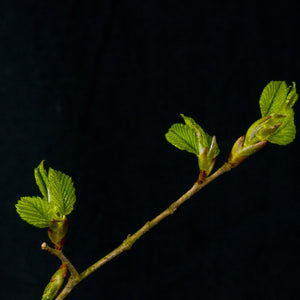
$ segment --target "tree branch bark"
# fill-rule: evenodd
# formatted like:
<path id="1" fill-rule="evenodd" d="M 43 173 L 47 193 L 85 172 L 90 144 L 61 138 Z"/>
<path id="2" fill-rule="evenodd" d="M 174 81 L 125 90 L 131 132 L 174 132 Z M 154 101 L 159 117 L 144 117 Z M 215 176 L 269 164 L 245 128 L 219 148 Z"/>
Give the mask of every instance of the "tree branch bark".
<path id="1" fill-rule="evenodd" d="M 75 269 L 72 271 L 70 270 L 71 275 L 74 274 L 74 276 L 70 276 L 68 282 L 60 293 L 56 298 L 56 300 L 63 300 L 72 290 L 77 284 L 97 270 L 105 264 L 123 252 L 131 249 L 131 248 L 136 241 L 151 229 L 160 223 L 164 219 L 175 212 L 181 205 L 189 199 L 196 193 L 208 184 L 224 173 L 229 171 L 233 168 L 229 163 L 225 163 L 214 173 L 206 178 L 202 178 L 200 182 L 199 179 L 189 190 L 162 212 L 152 220 L 147 222 L 137 231 L 133 235 L 129 235 L 119 246 L 112 251 L 79 274 L 69 261 L 67 258 L 65 258 L 61 251 L 56 250 L 49 247 L 43 250 L 47 250 L 51 253 L 59 257 L 62 262 L 67 262 L 70 267 Z M 48 248 L 52 250 L 49 251 Z"/>

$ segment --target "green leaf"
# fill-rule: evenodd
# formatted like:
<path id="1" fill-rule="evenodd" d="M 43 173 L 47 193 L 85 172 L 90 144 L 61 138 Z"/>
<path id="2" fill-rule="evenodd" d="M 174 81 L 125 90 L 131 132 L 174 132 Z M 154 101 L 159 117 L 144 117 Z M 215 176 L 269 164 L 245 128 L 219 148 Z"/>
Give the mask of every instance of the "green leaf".
<path id="1" fill-rule="evenodd" d="M 45 199 L 48 199 L 48 188 L 47 190 L 48 182 L 48 178 L 47 173 L 44 167 L 44 159 L 39 165 L 38 167 L 34 169 L 34 174 L 36 182 L 41 192 Z"/>
<path id="2" fill-rule="evenodd" d="M 204 148 L 210 148 L 212 144 L 212 137 L 204 131 L 200 125 L 195 122 L 193 118 L 180 114 L 184 120 L 185 124 L 181 124 L 179 123 L 173 124 L 169 130 L 165 135 L 167 140 L 173 145 L 181 150 L 185 150 L 198 156 L 200 155 Z M 217 145 L 215 145 L 217 148 L 215 152 L 216 156 L 219 152 Z"/>
<path id="3" fill-rule="evenodd" d="M 71 177 L 59 171 L 49 168 L 48 176 L 49 184 L 50 203 L 56 213 L 59 213 L 61 216 L 70 214 L 74 207 L 76 201 L 75 190 Z"/>
<path id="4" fill-rule="evenodd" d="M 21 199 L 17 202 L 16 207 L 17 212 L 23 220 L 32 225 L 36 227 L 43 228 L 44 228 L 48 227 L 53 215 L 53 213 L 50 204 L 46 201 L 39 197 L 21 197 Z"/>
<path id="5" fill-rule="evenodd" d="M 168 142 L 172 144 L 174 146 L 181 150 L 185 150 L 189 152 L 194 154 L 199 155 L 199 143 L 196 131 L 188 126 L 183 124 L 175 123 L 177 124 L 173 124 L 166 134 L 165 136 Z"/>
<path id="6" fill-rule="evenodd" d="M 275 133 L 268 138 L 268 141 L 275 144 L 282 145 L 286 145 L 290 143 L 295 139 L 296 133 L 296 127 L 294 123 L 294 114 L 291 110 L 289 117 L 285 118 L 284 119 L 281 126 L 279 128 Z"/>
<path id="7" fill-rule="evenodd" d="M 216 156 L 219 154 L 219 149 L 215 137 L 212 137 L 204 131 L 200 125 L 195 122 L 193 118 L 181 114 L 184 120 L 185 124 L 181 124 L 177 123 L 172 125 L 168 131 L 165 136 L 168 142 L 181 150 L 185 150 L 196 155 L 198 159 L 198 163 L 200 171 L 205 171 L 206 176 L 211 172 L 214 165 Z"/>
<path id="8" fill-rule="evenodd" d="M 259 101 L 262 117 L 273 114 L 274 113 L 280 113 L 285 103 L 289 89 L 285 81 L 271 81 L 264 89 L 262 93 Z"/>
<path id="9" fill-rule="evenodd" d="M 294 114 L 293 107 L 297 100 L 298 99 L 298 95 L 296 91 L 296 85 L 294 81 L 292 86 L 288 86 L 284 81 L 271 81 L 264 89 L 259 100 L 262 117 L 271 116 L 271 119 L 279 115 L 285 116 L 281 121 L 280 125 L 276 131 L 271 135 L 267 139 L 267 141 L 280 145 L 286 145 L 290 143 L 294 140 L 296 133 L 296 128 L 294 122 Z"/>
<path id="10" fill-rule="evenodd" d="M 173 145 L 181 150 L 185 150 L 198 156 L 205 147 L 209 148 L 212 141 L 212 137 L 205 132 L 200 125 L 195 122 L 193 118 L 180 114 L 184 120 L 185 124 L 181 124 L 179 123 L 173 124 L 169 130 L 165 135 L 168 142 L 169 142 Z"/>
<path id="11" fill-rule="evenodd" d="M 296 91 L 296 83 L 294 82 L 292 82 L 293 84 L 292 88 L 291 86 L 290 89 L 288 96 L 287 94 L 286 106 L 288 109 L 293 107 L 296 102 L 298 98 L 298 95 Z"/>
<path id="12" fill-rule="evenodd" d="M 196 132 L 198 138 L 199 148 L 199 152 L 200 152 L 206 147 L 210 147 L 211 141 L 212 141 L 212 137 L 204 131 L 200 125 L 195 122 L 193 118 L 185 116 L 186 115 L 181 114 L 187 126 L 188 126 Z"/>

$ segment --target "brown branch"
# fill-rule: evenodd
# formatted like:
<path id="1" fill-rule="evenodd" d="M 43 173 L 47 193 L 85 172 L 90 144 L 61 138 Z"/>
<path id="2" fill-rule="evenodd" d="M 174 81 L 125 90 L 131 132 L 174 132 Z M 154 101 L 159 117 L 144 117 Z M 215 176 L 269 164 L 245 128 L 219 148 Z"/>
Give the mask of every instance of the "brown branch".
<path id="1" fill-rule="evenodd" d="M 66 258 L 62 251 L 55 249 L 49 246 L 48 246 L 46 242 L 43 242 L 41 246 L 41 249 L 49 252 L 53 255 L 57 256 L 61 261 L 62 263 L 66 263 L 69 271 L 73 279 L 79 279 L 80 276 L 78 272 L 71 262 L 70 262 L 68 258 Z"/>
<path id="2" fill-rule="evenodd" d="M 147 222 L 136 232 L 132 235 L 129 235 L 118 247 L 96 262 L 74 278 L 70 277 L 68 282 L 60 293 L 56 298 L 56 300 L 62 300 L 66 298 L 66 297 L 78 283 L 118 255 L 125 251 L 129 250 L 137 240 L 152 228 L 160 223 L 164 219 L 168 216 L 172 214 L 186 201 L 208 184 L 224 173 L 230 171 L 233 167 L 228 163 L 224 163 L 217 171 L 202 181 L 198 181 L 184 194 L 180 198 L 174 202 L 166 209 L 152 220 Z M 62 256 L 58 253 L 56 254 L 57 250 L 48 247 L 56 252 L 50 251 L 50 252 L 56 255 L 61 259 Z M 74 269 L 78 275 L 77 272 L 74 267 Z"/>

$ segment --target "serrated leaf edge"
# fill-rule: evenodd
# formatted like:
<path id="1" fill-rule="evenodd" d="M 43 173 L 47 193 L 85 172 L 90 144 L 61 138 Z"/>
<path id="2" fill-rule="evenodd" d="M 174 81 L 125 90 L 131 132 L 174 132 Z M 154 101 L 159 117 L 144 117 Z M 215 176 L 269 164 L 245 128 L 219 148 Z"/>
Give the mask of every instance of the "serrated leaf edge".
<path id="1" fill-rule="evenodd" d="M 52 218 L 52 212 L 50 204 L 49 207 L 45 209 L 45 207 L 49 204 L 46 202 L 40 197 L 32 196 L 34 197 L 26 196 L 25 196 L 20 198 L 20 199 L 15 206 L 16 210 L 19 215 L 21 219 L 32 225 L 36 227 L 43 228 L 44 228 L 48 227 L 50 222 Z"/>

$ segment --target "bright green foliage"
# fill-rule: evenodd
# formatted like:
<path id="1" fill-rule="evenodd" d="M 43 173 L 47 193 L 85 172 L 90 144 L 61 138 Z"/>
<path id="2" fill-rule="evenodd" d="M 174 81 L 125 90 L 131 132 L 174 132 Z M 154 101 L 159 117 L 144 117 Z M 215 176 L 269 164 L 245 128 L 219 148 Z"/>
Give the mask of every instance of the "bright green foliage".
<path id="1" fill-rule="evenodd" d="M 276 114 L 270 115 L 269 115 L 258 120 L 251 125 L 246 134 L 244 145 L 246 147 L 250 146 L 262 141 L 268 141 L 271 137 L 281 126 L 283 121 L 286 117 L 286 115 L 278 114 L 274 113 Z"/>
<path id="2" fill-rule="evenodd" d="M 38 186 L 41 192 L 41 193 L 45 199 L 48 199 L 48 190 L 47 188 L 49 184 L 48 180 L 48 176 L 46 171 L 44 167 L 44 161 L 42 161 L 36 169 L 35 167 L 34 173 L 35 179 Z"/>
<path id="3" fill-rule="evenodd" d="M 208 148 L 210 147 L 212 140 L 212 138 L 209 134 L 205 133 L 201 126 L 195 122 L 193 118 L 185 116 L 182 114 L 181 114 L 186 124 L 186 126 L 193 130 L 196 134 L 196 139 L 198 146 L 198 153 L 196 154 L 200 154 L 206 146 L 207 149 Z"/>
<path id="4" fill-rule="evenodd" d="M 298 97 L 296 90 L 296 85 L 294 81 L 292 86 L 287 86 L 286 81 L 271 81 L 264 89 L 262 93 L 259 101 L 262 117 L 276 113 L 283 113 L 292 108 L 296 101 Z"/>
<path id="5" fill-rule="evenodd" d="M 290 143 L 294 140 L 296 132 L 294 121 L 294 115 L 293 106 L 297 100 L 298 96 L 296 92 L 296 85 L 293 81 L 293 85 L 288 87 L 284 81 L 271 81 L 264 89 L 259 100 L 260 108 L 262 117 L 251 125 L 247 131 L 246 135 L 239 138 L 235 143 L 231 151 L 228 162 L 233 166 L 236 166 L 249 156 L 256 152 L 266 145 L 267 141 L 273 143 L 280 145 L 286 145 Z"/>
<path id="6" fill-rule="evenodd" d="M 185 124 L 181 124 L 177 123 L 172 125 L 168 131 L 165 136 L 168 142 L 169 142 L 176 147 L 181 150 L 185 150 L 196 155 L 197 155 L 199 167 L 201 171 L 205 171 L 206 175 L 210 173 L 215 163 L 215 159 L 219 153 L 219 149 L 215 137 L 212 137 L 204 131 L 200 125 L 195 122 L 193 118 L 181 114 L 184 120 Z"/>
<path id="7" fill-rule="evenodd" d="M 44 198 L 36 197 L 21 197 L 16 206 L 17 211 L 21 218 L 30 224 L 40 228 L 44 228 L 49 227 L 51 221 L 63 221 L 65 216 L 72 212 L 76 200 L 75 191 L 72 180 L 70 177 L 60 172 L 49 168 L 49 173 L 44 169 L 43 160 L 34 172 L 36 182 Z"/>
<path id="8" fill-rule="evenodd" d="M 52 210 L 50 204 L 46 201 L 39 197 L 21 197 L 21 198 L 16 206 L 17 211 L 21 218 L 28 223 L 35 226 L 41 228 L 47 228 L 52 218 Z"/>
<path id="9" fill-rule="evenodd" d="M 294 81 L 292 86 L 287 86 L 286 81 L 271 81 L 264 89 L 262 93 L 259 101 L 262 117 L 271 116 L 273 120 L 273 118 L 277 116 L 279 126 L 277 130 L 266 139 L 270 142 L 281 145 L 286 145 L 290 143 L 294 140 L 296 132 L 296 128 L 294 122 L 294 114 L 293 107 L 298 98 L 298 95 L 296 91 L 296 85 Z M 274 126 L 275 120 L 272 125 Z"/>
<path id="10" fill-rule="evenodd" d="M 49 182 L 50 202 L 55 210 L 61 215 L 67 215 L 71 213 L 73 209 L 76 200 L 75 191 L 73 184 L 72 179 L 68 176 L 59 171 L 49 168 L 48 176 Z"/>
<path id="11" fill-rule="evenodd" d="M 191 153 L 198 155 L 199 151 L 199 144 L 197 140 L 197 135 L 195 131 L 191 128 L 183 124 L 180 124 L 176 123 L 178 124 L 173 124 L 166 135 L 166 139 L 172 144 L 176 147 L 181 150 L 185 150 Z"/>

